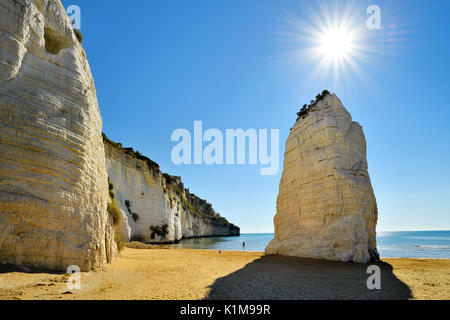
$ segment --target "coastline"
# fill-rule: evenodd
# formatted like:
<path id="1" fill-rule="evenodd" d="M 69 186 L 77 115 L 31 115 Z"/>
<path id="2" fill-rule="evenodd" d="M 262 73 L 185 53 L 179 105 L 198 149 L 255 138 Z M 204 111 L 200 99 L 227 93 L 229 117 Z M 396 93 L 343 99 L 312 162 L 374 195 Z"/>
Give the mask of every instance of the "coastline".
<path id="1" fill-rule="evenodd" d="M 450 231 L 427 231 L 425 232 L 398 232 L 380 233 L 377 238 L 378 246 L 378 251 L 381 257 L 388 258 L 413 258 L 424 259 L 431 258 L 450 259 Z M 250 234 L 244 233 L 239 236 L 217 237 L 204 237 L 189 239 L 185 239 L 177 243 L 169 243 L 158 247 L 159 243 L 153 243 L 157 246 L 151 248 L 191 249 L 225 251 L 264 252 L 268 245 L 274 238 L 274 233 L 258 233 Z M 137 248 L 142 247 L 142 245 L 138 245 Z M 244 241 L 246 245 L 243 247 Z"/>
<path id="2" fill-rule="evenodd" d="M 450 259 L 385 258 L 379 265 L 381 270 L 382 290 L 368 290 L 366 285 L 367 277 L 367 265 L 350 263 L 342 263 L 277 256 L 265 256 L 262 252 L 224 251 L 188 249 L 153 249 L 147 250 L 126 248 L 115 263 L 95 272 L 81 273 L 81 290 L 68 290 L 66 283 L 67 275 L 41 272 L 27 273 L 0 266 L 0 300 L 7 300 L 192 300 L 211 299 L 215 300 L 232 299 L 237 300 L 260 299 L 265 300 L 312 299 L 450 299 Z"/>
<path id="3" fill-rule="evenodd" d="M 178 244 L 182 243 L 182 242 L 187 240 L 204 239 L 225 238 L 238 237 L 242 236 L 240 234 L 238 235 L 226 234 L 228 235 L 206 235 L 198 236 L 184 237 L 178 240 L 169 241 L 165 242 L 150 242 L 152 241 L 147 242 L 143 242 L 132 239 L 131 239 L 130 243 L 134 243 L 138 242 L 144 244 L 144 245 L 155 246 L 164 246 Z"/>

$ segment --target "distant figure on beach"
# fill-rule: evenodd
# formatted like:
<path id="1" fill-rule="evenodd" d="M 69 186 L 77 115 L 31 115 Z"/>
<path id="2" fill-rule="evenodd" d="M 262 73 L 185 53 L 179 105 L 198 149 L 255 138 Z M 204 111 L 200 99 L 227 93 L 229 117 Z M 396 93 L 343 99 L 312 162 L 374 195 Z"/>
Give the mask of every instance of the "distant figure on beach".
<path id="1" fill-rule="evenodd" d="M 243 248 L 247 247 L 246 246 L 246 244 L 247 243 L 243 242 Z"/>

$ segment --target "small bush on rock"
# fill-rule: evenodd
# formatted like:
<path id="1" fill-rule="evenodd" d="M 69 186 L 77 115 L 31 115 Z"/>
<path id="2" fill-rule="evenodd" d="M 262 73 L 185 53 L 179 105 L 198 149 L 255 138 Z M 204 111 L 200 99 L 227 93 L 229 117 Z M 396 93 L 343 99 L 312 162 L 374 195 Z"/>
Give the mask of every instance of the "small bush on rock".
<path id="1" fill-rule="evenodd" d="M 150 229 L 152 231 L 151 235 L 151 239 L 154 240 L 157 234 L 162 240 L 165 240 L 167 235 L 169 234 L 169 229 L 167 224 L 162 225 L 164 226 L 151 226 Z"/>
<path id="2" fill-rule="evenodd" d="M 114 226 L 115 225 L 117 225 L 120 221 L 121 217 L 121 213 L 119 209 L 115 200 L 112 200 L 112 202 L 108 203 L 107 208 L 107 210 L 110 215 L 113 219 Z"/>
<path id="3" fill-rule="evenodd" d="M 326 96 L 330 94 L 331 93 L 327 90 L 323 90 L 322 93 L 321 93 L 316 96 L 316 100 L 311 100 L 311 103 L 308 105 L 305 104 L 297 114 L 298 118 L 296 119 L 299 120 L 300 118 L 304 119 L 306 115 L 310 112 L 313 107 L 317 105 L 317 103 L 318 103 L 323 100 Z"/>
<path id="4" fill-rule="evenodd" d="M 116 235 L 114 239 L 116 243 L 117 247 L 119 253 L 122 252 L 126 245 L 125 243 L 121 241 L 117 235 Z"/>
<path id="5" fill-rule="evenodd" d="M 83 36 L 81 32 L 80 31 L 80 30 L 74 28 L 73 30 L 76 36 L 76 37 L 80 43 L 81 45 L 83 42 Z"/>

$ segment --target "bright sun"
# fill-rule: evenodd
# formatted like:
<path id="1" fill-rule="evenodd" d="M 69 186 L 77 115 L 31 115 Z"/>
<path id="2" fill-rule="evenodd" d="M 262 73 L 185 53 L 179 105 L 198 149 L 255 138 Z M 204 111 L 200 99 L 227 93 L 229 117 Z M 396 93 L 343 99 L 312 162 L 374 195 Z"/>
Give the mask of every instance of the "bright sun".
<path id="1" fill-rule="evenodd" d="M 331 60 L 339 60 L 347 58 L 352 51 L 353 47 L 353 41 L 354 41 L 352 33 L 345 29 L 346 28 L 333 28 L 326 31 L 320 36 L 319 45 L 319 53 L 323 55 L 326 59 Z"/>
<path id="2" fill-rule="evenodd" d="M 368 35 L 365 22 L 361 21 L 359 13 L 352 9 L 355 1 L 351 0 L 339 1 L 343 6 L 322 6 L 310 10 L 305 19 L 298 18 L 295 14 L 287 20 L 288 29 L 280 34 L 286 41 L 290 51 L 283 55 L 283 59 L 293 60 L 301 70 L 309 70 L 310 74 L 306 76 L 302 75 L 305 83 L 317 83 L 313 79 L 323 81 L 331 80 L 335 82 L 346 80 L 353 81 L 355 76 L 366 81 L 367 74 L 360 64 L 369 62 L 376 48 L 368 46 Z"/>

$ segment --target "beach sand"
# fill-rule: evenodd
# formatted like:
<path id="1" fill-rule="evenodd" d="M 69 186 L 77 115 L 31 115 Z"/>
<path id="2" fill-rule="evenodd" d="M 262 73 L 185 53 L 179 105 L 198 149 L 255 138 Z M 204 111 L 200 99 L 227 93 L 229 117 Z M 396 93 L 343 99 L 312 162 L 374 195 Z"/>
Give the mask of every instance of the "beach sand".
<path id="1" fill-rule="evenodd" d="M 93 300 L 133 300 L 137 299 L 164 300 L 233 299 L 363 299 L 450 299 L 450 260 L 416 259 L 384 259 L 379 265 L 381 269 L 381 290 L 368 290 L 366 284 L 368 278 L 367 265 L 338 263 L 278 256 L 265 256 L 261 253 L 243 252 L 223 252 L 200 250 L 173 250 L 157 249 L 143 250 L 126 248 L 114 263 L 96 272 L 85 273 L 81 274 L 81 290 L 68 290 L 66 283 L 67 275 L 38 272 L 26 273 L 11 266 L 0 266 L 0 299 L 50 300 Z"/>

